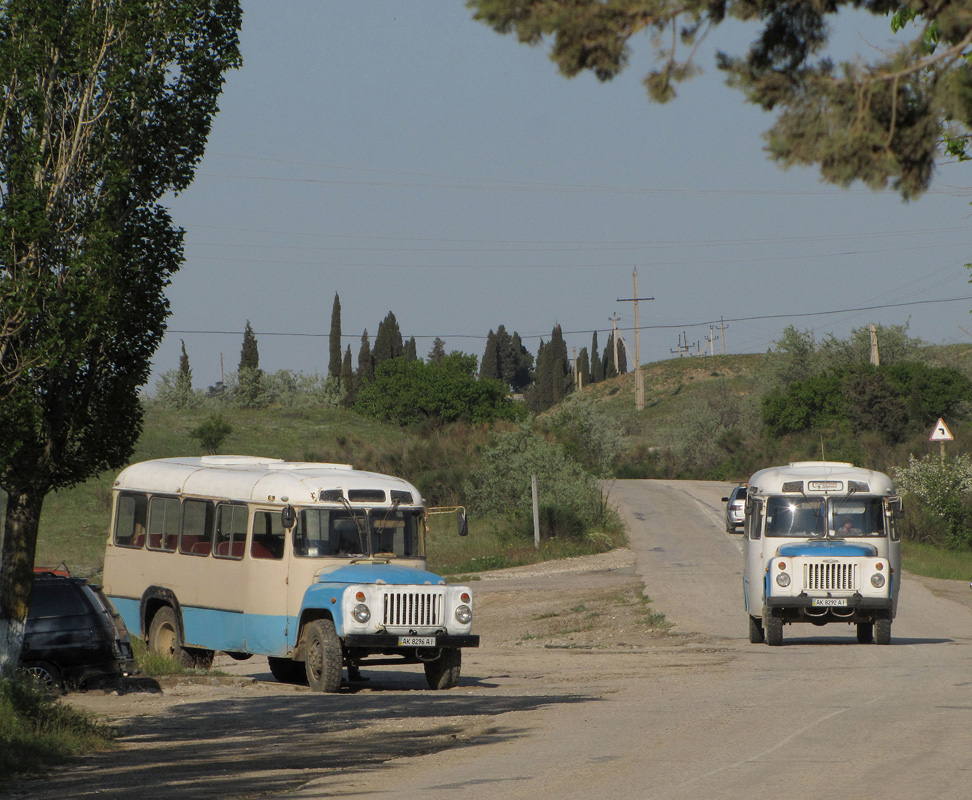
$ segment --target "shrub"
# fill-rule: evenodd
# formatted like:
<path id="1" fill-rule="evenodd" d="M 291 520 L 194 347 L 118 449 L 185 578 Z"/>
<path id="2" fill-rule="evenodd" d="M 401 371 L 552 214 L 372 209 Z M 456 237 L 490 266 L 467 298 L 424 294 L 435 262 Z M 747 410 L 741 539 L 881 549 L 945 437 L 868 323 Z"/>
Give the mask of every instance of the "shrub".
<path id="1" fill-rule="evenodd" d="M 966 455 L 943 459 L 931 454 L 919 459 L 909 456 L 909 465 L 903 468 L 892 467 L 892 475 L 903 495 L 913 497 L 922 508 L 909 513 L 905 520 L 905 529 L 909 537 L 918 541 L 934 540 L 938 537 L 919 526 L 921 522 L 932 522 L 942 532 L 945 546 L 958 549 L 972 549 L 972 458 Z"/>

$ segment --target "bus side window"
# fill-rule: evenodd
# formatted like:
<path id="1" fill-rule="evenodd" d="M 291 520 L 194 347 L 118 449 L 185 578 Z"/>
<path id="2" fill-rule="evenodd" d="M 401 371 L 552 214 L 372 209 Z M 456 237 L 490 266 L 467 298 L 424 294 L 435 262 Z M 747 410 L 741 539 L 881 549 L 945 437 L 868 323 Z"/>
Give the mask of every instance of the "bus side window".
<path id="1" fill-rule="evenodd" d="M 169 497 L 154 497 L 150 499 L 149 510 L 149 541 L 148 545 L 150 549 L 174 552 L 178 538 L 180 507 L 179 498 Z"/>
<path id="2" fill-rule="evenodd" d="M 751 509 L 747 512 L 746 519 L 746 532 L 750 540 L 757 540 L 761 538 L 762 515 L 762 507 L 761 503 L 755 501 L 751 501 Z"/>
<path id="3" fill-rule="evenodd" d="M 250 556 L 255 559 L 282 559 L 286 534 L 282 525 L 279 512 L 265 511 L 258 511 L 254 513 L 253 532 L 253 538 L 251 543 Z"/>
<path id="4" fill-rule="evenodd" d="M 216 511 L 216 526 L 214 554 L 219 557 L 225 557 L 237 559 L 242 558 L 245 550 L 245 542 L 247 530 L 247 507 L 243 505 L 220 503 Z"/>
<path id="5" fill-rule="evenodd" d="M 134 495 L 122 494 L 118 498 L 114 536 L 115 545 L 140 549 L 144 546 L 146 535 L 147 511 L 147 498 L 143 495 Z"/>
<path id="6" fill-rule="evenodd" d="M 213 524 L 214 520 L 214 507 L 211 501 L 189 499 L 184 502 L 182 514 L 182 529 L 180 539 L 180 552 L 198 555 L 209 555 L 212 549 Z"/>

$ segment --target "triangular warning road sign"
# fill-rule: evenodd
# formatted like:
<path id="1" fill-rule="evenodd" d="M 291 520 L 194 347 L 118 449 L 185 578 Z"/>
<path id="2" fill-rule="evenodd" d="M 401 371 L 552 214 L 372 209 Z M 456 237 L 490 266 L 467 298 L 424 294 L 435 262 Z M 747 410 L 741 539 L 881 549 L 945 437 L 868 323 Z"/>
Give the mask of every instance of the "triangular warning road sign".
<path id="1" fill-rule="evenodd" d="M 954 437 L 946 424 L 942 418 L 939 418 L 930 437 L 930 441 L 953 441 Z"/>

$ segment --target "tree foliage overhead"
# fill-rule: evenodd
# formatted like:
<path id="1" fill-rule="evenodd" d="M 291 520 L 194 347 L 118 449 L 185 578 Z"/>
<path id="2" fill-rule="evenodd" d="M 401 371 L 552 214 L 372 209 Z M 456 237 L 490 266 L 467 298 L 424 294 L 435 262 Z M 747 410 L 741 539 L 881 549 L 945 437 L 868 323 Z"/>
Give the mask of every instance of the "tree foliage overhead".
<path id="1" fill-rule="evenodd" d="M 146 3 L 103 0 L 6 0 L 0 7 L 0 277 L 0 484 L 8 493 L 0 586 L 0 615 L 21 622 L 26 611 L 40 510 L 47 493 L 125 463 L 141 431 L 142 413 L 137 391 L 148 379 L 151 358 L 163 335 L 169 306 L 163 291 L 182 262 L 182 234 L 160 203 L 165 194 L 186 189 L 203 154 L 226 70 L 239 65 L 238 34 L 242 16 L 237 0 L 190 0 Z"/>
<path id="2" fill-rule="evenodd" d="M 466 0 L 476 18 L 504 34 L 515 34 L 521 42 L 533 45 L 550 42 L 550 57 L 567 78 L 589 69 L 601 81 L 610 80 L 628 66 L 631 37 L 648 31 L 660 66 L 643 80 L 651 98 L 662 103 L 675 97 L 675 85 L 700 71 L 692 59 L 699 41 L 729 18 L 753 24 L 757 35 L 746 54 L 718 53 L 717 63 L 730 85 L 741 90 L 749 101 L 776 114 L 776 122 L 765 136 L 771 156 L 784 166 L 817 164 L 825 180 L 845 187 L 857 178 L 873 189 L 895 188 L 907 199 L 921 194 L 931 182 L 936 159 L 943 153 L 965 159 L 972 123 L 972 76 L 967 55 L 972 44 L 972 6 L 963 0 L 913 0 L 907 3 L 894 0 L 688 0 L 676 4 L 662 0 L 604 0 L 600 2 L 549 0 Z M 836 63 L 827 52 L 832 27 L 854 25 L 849 8 L 888 18 L 888 28 L 900 43 L 893 50 L 869 49 L 855 60 Z"/>

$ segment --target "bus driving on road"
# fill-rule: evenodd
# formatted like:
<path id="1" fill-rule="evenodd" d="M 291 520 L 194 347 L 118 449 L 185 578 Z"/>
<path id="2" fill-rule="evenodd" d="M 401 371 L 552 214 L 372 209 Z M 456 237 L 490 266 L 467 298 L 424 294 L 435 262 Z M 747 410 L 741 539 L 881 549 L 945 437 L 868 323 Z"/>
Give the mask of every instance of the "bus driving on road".
<path id="1" fill-rule="evenodd" d="M 856 467 L 846 462 L 801 462 L 760 470 L 750 477 L 745 506 L 743 582 L 750 642 L 781 646 L 784 624 L 806 623 L 818 625 L 840 622 L 855 625 L 858 642 L 889 644 L 900 591 L 900 537 L 896 525 L 902 506 L 891 479 L 882 473 Z"/>
<path id="2" fill-rule="evenodd" d="M 422 664 L 431 689 L 451 689 L 460 678 L 462 648 L 479 646 L 479 637 L 470 633 L 473 613 L 472 594 L 467 586 L 452 586 L 426 569 L 425 541 L 427 510 L 418 489 L 400 478 L 355 470 L 350 465 L 295 462 L 247 456 L 154 459 L 129 466 L 118 475 L 113 488 L 113 511 L 104 564 L 104 588 L 131 632 L 139 632 L 151 651 L 169 654 L 187 665 L 209 668 L 217 650 L 238 658 L 266 654 L 272 674 L 284 683 L 306 680 L 314 691 L 337 692 L 346 667 L 349 680 L 358 680 L 361 664 Z M 459 507 L 459 533 L 466 533 L 465 512 Z"/>

